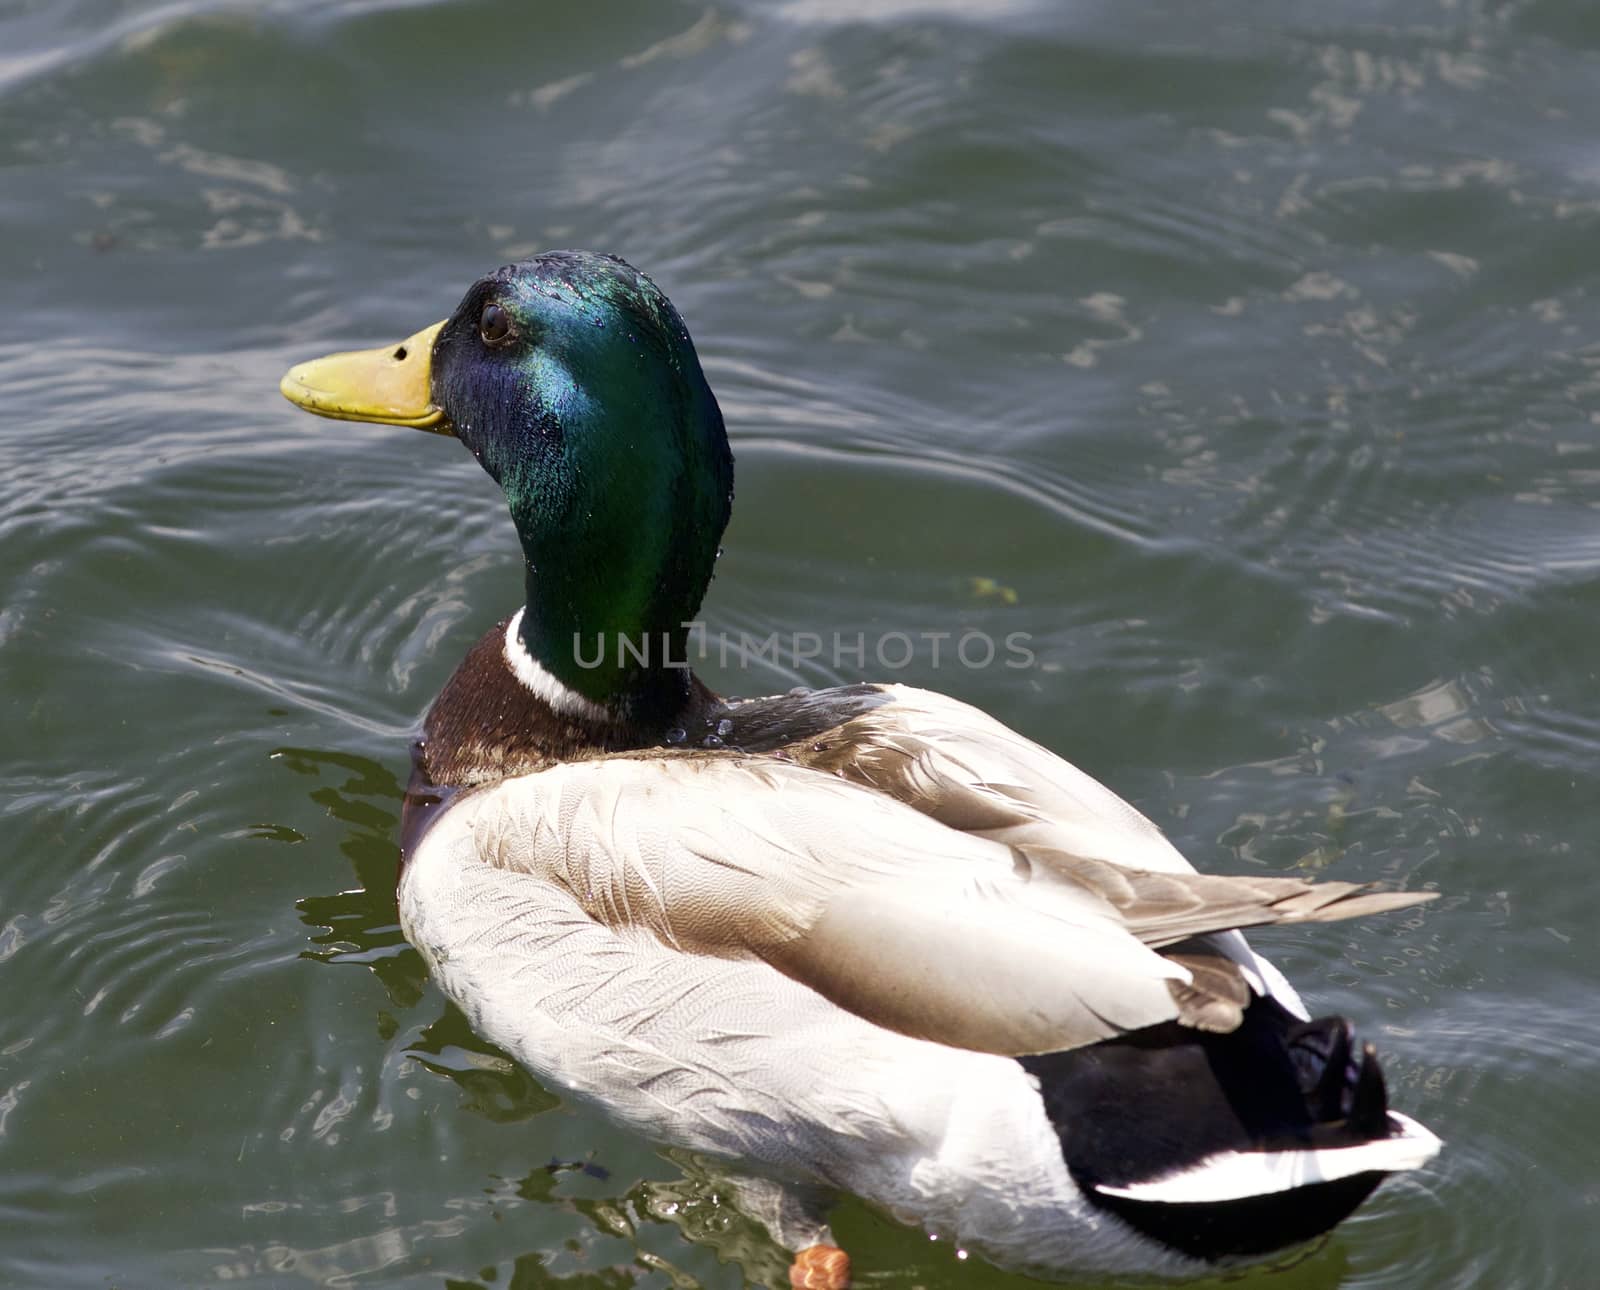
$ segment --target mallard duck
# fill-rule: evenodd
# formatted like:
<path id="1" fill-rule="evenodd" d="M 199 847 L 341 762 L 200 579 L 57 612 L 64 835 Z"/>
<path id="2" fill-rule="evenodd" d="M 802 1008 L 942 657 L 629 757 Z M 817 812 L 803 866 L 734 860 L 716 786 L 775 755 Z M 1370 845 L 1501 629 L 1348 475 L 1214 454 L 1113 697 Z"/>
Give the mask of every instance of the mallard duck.
<path id="1" fill-rule="evenodd" d="M 850 1191 L 1008 1267 L 1039 1273 L 1187 1273 L 1303 1243 L 1336 1225 L 1388 1174 L 1424 1165 L 1440 1147 L 1428 1129 L 1390 1108 L 1376 1055 L 1338 1016 L 1313 1020 L 1282 974 L 1248 947 L 1239 928 L 1367 916 L 1430 898 L 1330 881 L 1200 875 L 1143 815 L 1083 772 L 962 701 L 902 685 L 858 684 L 738 702 L 719 699 L 685 665 L 687 632 L 709 583 L 732 502 L 733 462 L 721 414 L 679 313 L 649 278 L 614 256 L 551 251 L 478 279 L 449 318 L 393 346 L 299 364 L 281 382 L 290 401 L 321 416 L 413 427 L 459 438 L 503 489 L 526 558 L 525 604 L 474 645 L 426 715 L 405 807 L 398 903 L 404 932 L 474 1028 L 537 1075 L 655 1141 L 731 1159 L 781 1192 L 779 1238 L 797 1249 L 795 1284 L 844 1285 L 849 1271 L 812 1200 L 821 1188 Z"/>

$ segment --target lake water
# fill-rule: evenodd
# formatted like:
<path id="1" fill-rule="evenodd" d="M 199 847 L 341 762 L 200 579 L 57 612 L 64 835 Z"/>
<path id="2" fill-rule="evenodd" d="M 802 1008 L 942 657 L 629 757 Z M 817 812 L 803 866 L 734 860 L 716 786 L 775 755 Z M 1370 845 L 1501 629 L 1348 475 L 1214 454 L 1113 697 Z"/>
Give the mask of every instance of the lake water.
<path id="1" fill-rule="evenodd" d="M 893 673 L 977 703 L 1101 777 L 1149 813 L 1201 867 L 1397 882 L 1446 894 L 1412 914 L 1257 935 L 1319 1010 L 1348 1012 L 1382 1048 L 1396 1104 L 1447 1139 L 1435 1167 L 1390 1184 L 1320 1249 L 1244 1283 L 1272 1287 L 1590 1287 L 1600 1255 L 1600 882 L 1600 650 L 1600 8 L 1574 0 L 1284 1 L 926 0 L 588 4 L 6 0 L 0 4 L 0 817 L 0 1284 L 23 1287 L 733 1287 L 783 1265 L 707 1174 L 562 1103 L 469 1033 L 396 929 L 395 823 L 411 728 L 469 643 L 520 600 L 520 556 L 494 486 L 457 444 L 416 433 L 313 421 L 275 392 L 291 360 L 398 338 L 445 315 L 478 272 L 551 245 L 617 251 L 657 278 L 688 318 L 735 439 L 739 499 L 704 618 L 712 632 L 1028 633 L 1032 667 L 967 667 L 924 649 Z M 901 1290 L 1012 1283 L 851 1202 L 835 1218 L 863 1285 Z M 855 662 L 712 659 L 706 680 L 741 695 L 859 675 Z"/>

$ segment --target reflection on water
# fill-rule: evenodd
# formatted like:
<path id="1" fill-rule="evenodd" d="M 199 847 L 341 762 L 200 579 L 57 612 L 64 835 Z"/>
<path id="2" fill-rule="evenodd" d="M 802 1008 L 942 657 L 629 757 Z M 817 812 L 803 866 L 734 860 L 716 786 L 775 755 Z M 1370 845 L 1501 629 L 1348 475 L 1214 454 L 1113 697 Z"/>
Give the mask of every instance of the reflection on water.
<path id="1" fill-rule="evenodd" d="M 351 862 L 361 886 L 327 895 L 305 896 L 295 903 L 304 924 L 317 930 L 303 956 L 323 963 L 365 963 L 383 984 L 396 1008 L 413 1008 L 422 997 L 426 970 L 419 955 L 407 944 L 400 929 L 395 894 L 400 857 L 398 844 L 400 784 L 389 767 L 362 756 L 330 750 L 279 748 L 272 758 L 295 773 L 320 781 L 306 794 L 335 820 L 347 826 L 337 848 Z M 336 785 L 320 783 L 324 776 L 341 780 Z"/>
<path id="2" fill-rule="evenodd" d="M 461 1013 L 448 1004 L 440 1016 L 405 1043 L 405 1050 L 430 1071 L 450 1078 L 464 1094 L 462 1108 L 500 1124 L 516 1123 L 559 1106 L 559 1099 L 542 1088 L 536 1081 L 500 1051 L 475 1036 Z"/>

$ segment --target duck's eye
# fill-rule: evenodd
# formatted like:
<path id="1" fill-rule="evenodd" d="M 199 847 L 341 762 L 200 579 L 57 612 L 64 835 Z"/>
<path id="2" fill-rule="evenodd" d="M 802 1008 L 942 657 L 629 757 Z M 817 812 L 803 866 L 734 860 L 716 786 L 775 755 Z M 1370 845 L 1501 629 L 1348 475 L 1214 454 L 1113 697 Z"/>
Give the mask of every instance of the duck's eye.
<path id="1" fill-rule="evenodd" d="M 507 311 L 501 306 L 495 303 L 489 303 L 484 308 L 480 317 L 480 337 L 485 345 L 496 346 L 505 344 L 512 337 L 512 324 Z"/>

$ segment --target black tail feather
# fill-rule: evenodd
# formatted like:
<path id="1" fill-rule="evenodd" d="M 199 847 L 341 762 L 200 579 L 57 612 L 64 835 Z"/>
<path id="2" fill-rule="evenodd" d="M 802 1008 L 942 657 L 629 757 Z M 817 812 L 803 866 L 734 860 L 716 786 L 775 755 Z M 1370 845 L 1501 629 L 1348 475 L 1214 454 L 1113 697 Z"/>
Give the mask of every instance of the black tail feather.
<path id="1" fill-rule="evenodd" d="M 1046 1112 L 1057 1133 L 1066 1165 L 1085 1195 L 1151 1237 L 1198 1259 L 1264 1254 L 1312 1239 L 1334 1226 L 1362 1202 L 1384 1176 L 1377 1171 L 1261 1195 L 1176 1204 L 1111 1195 L 1102 1190 L 1149 1182 L 1181 1171 L 1219 1154 L 1349 1146 L 1390 1136 L 1384 1080 L 1371 1044 L 1356 1048 L 1349 1022 L 1337 1017 L 1301 1022 L 1274 1000 L 1254 997 L 1236 1031 L 1219 1035 L 1168 1023 L 1070 1052 L 1020 1057 L 1022 1066 L 1038 1078 Z"/>
<path id="2" fill-rule="evenodd" d="M 1364 1045 L 1360 1070 L 1351 1094 L 1351 1103 L 1347 1118 L 1347 1126 L 1351 1133 L 1363 1138 L 1378 1138 L 1386 1135 L 1388 1130 L 1387 1095 L 1385 1081 L 1378 1063 L 1375 1047 L 1369 1043 Z"/>

